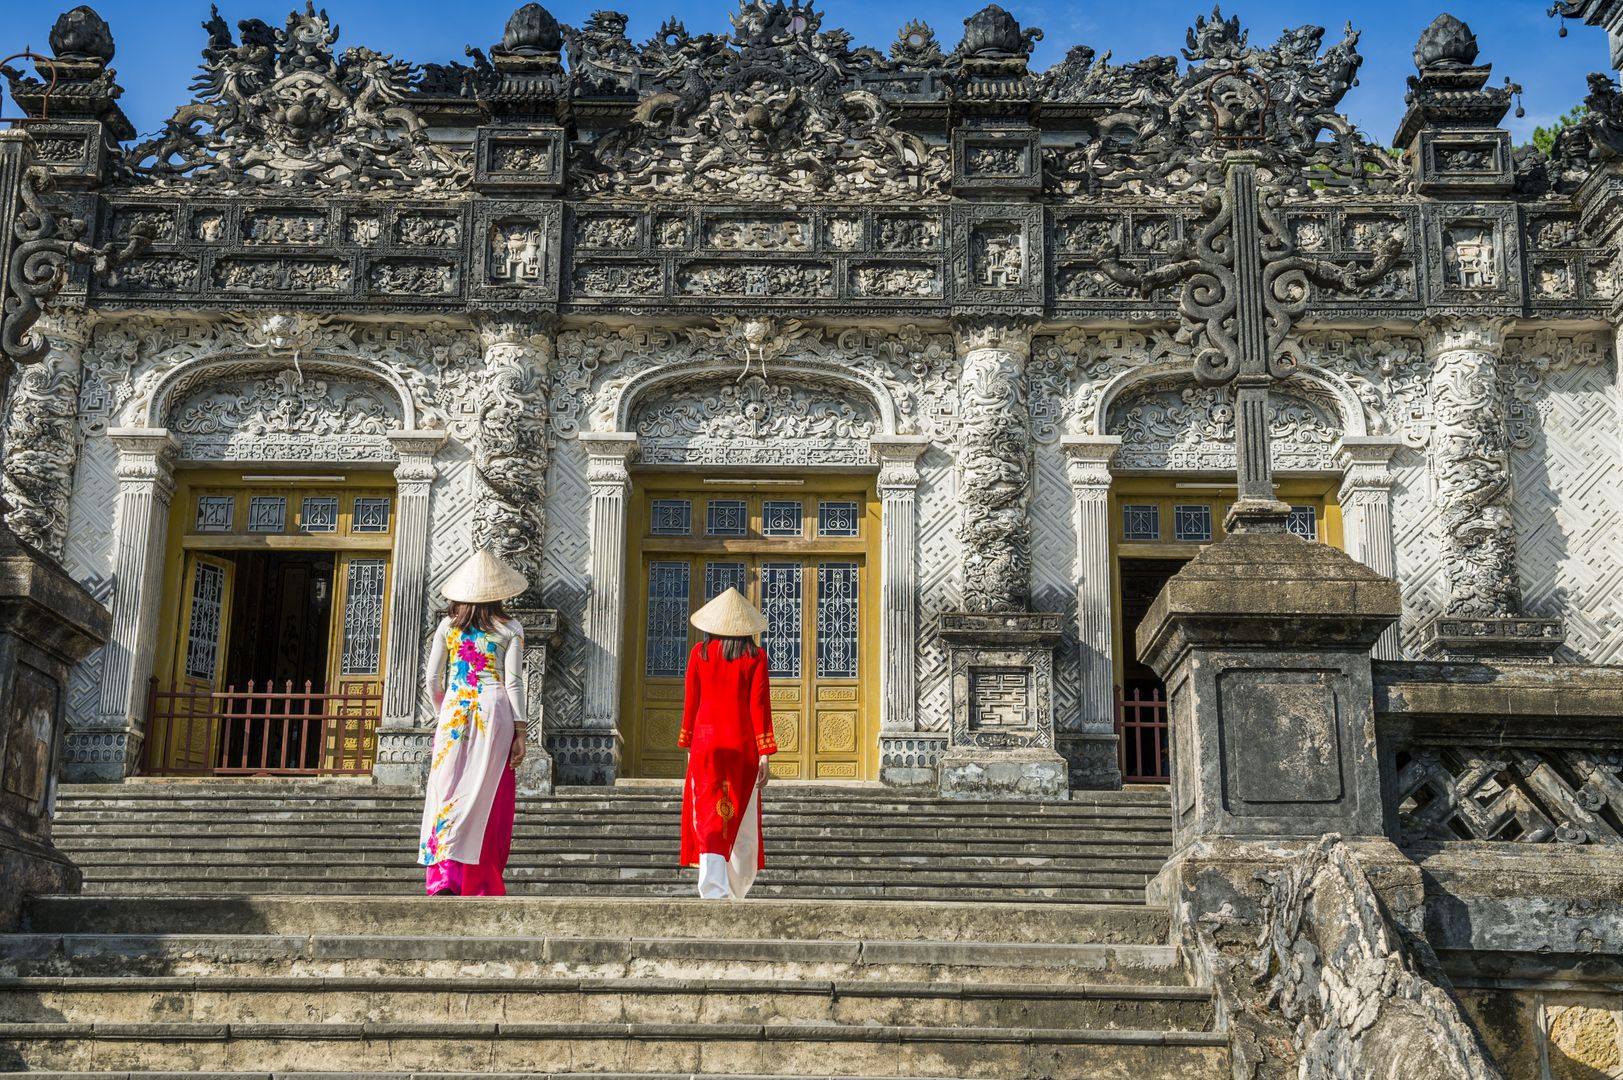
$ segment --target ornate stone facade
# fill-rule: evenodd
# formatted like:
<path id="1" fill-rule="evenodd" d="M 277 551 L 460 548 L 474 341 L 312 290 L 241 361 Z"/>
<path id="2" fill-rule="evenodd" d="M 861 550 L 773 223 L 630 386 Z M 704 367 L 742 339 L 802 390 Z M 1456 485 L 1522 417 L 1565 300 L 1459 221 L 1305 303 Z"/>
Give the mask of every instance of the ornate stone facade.
<path id="1" fill-rule="evenodd" d="M 628 501 L 645 470 L 875 474 L 884 525 L 882 773 L 913 780 L 934 770 L 951 740 L 952 660 L 941 626 L 955 614 L 1056 619 L 1047 707 L 1076 783 L 1114 784 L 1116 482 L 1125 477 L 1213 485 L 1235 469 L 1236 397 L 1222 379 L 1239 353 L 1252 244 L 1272 389 L 1259 417 L 1280 476 L 1323 486 L 1347 551 L 1403 585 L 1405 616 L 1376 649 L 1389 658 L 1468 638 L 1475 624 L 1561 647 L 1567 660 L 1616 661 L 1623 653 L 1613 583 L 1622 566 L 1613 460 L 1622 446 L 1611 330 L 1616 320 L 1615 92 L 1597 83 L 1588 116 L 1547 155 L 1511 148 L 1500 122 L 1514 95 L 1489 83 L 1468 31 L 1440 19 L 1423 40 L 1395 156 L 1337 112 L 1361 65 L 1356 30 L 1330 45 L 1315 26 L 1254 42 L 1235 17 L 1197 18 L 1183 54 L 1121 63 L 1079 44 L 1047 72 L 1030 69 L 1033 31 L 995 7 L 973 15 L 955 48 L 914 23 L 885 51 L 857 44 L 808 5 L 741 4 L 727 33 L 692 35 L 675 22 L 639 45 L 612 11 L 563 28 L 527 8 L 496 45 L 461 62 L 407 63 L 349 43 L 314 9 L 274 21 L 209 19 L 196 93 L 153 138 L 133 143 L 104 58 L 57 68 L 76 110 L 30 126 L 32 149 L 84 231 L 40 239 L 81 256 L 38 335 L 46 359 L 14 379 L 4 469 L 9 522 L 115 608 L 115 646 L 81 664 L 71 694 L 70 758 L 120 769 L 138 736 L 165 501 L 175 467 L 393 468 L 415 532 L 396 554 L 416 567 L 396 581 L 386 757 L 415 768 L 428 710 L 413 681 L 438 582 L 477 544 L 495 546 L 531 578 L 525 609 L 558 613 L 538 692 L 560 777 L 602 782 L 616 774 Z M 45 79 L 10 69 L 21 107 L 41 112 Z"/>

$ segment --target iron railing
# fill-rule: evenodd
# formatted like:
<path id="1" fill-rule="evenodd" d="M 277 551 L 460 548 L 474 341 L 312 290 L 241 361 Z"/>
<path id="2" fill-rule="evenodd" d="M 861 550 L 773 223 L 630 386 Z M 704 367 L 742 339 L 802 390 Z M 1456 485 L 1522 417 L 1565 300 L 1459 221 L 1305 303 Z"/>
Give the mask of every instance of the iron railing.
<path id="1" fill-rule="evenodd" d="M 1119 767 L 1125 783 L 1167 783 L 1170 779 L 1169 719 L 1165 692 L 1159 687 L 1132 686 L 1125 695 L 1120 687 L 1116 688 L 1116 730 L 1118 738 Z"/>
<path id="2" fill-rule="evenodd" d="M 245 691 L 232 686 L 219 690 L 160 689 L 155 678 L 150 687 L 146 748 L 146 772 L 155 775 L 358 775 L 371 773 L 382 700 L 382 690 L 371 684 L 336 694 L 317 691 L 308 680 L 298 689 L 287 679 L 278 690 L 274 681 L 248 681 Z"/>

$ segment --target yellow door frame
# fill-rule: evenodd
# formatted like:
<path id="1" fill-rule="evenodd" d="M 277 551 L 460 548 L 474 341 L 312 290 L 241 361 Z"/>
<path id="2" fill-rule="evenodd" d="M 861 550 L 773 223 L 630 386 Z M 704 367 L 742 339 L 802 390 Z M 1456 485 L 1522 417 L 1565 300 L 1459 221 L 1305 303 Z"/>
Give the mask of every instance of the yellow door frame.
<path id="1" fill-rule="evenodd" d="M 1115 477 L 1110 488 L 1110 524 L 1113 684 L 1119 688 L 1124 680 L 1125 644 L 1121 570 L 1122 558 L 1191 559 L 1208 544 L 1168 539 L 1155 542 L 1125 541 L 1122 505 L 1153 502 L 1159 505 L 1163 536 L 1173 536 L 1173 506 L 1206 503 L 1212 507 L 1212 543 L 1224 537 L 1223 518 L 1236 497 L 1235 483 L 1186 473 Z M 1344 546 L 1342 513 L 1336 498 L 1342 477 L 1283 478 L 1275 481 L 1279 498 L 1289 504 L 1314 506 L 1317 539 L 1341 550 Z"/>
<path id="2" fill-rule="evenodd" d="M 392 559 L 399 497 L 393 472 L 374 468 L 347 469 L 326 474 L 316 471 L 237 466 L 177 470 L 168 519 L 153 672 L 160 686 L 175 688 L 181 680 L 190 584 L 187 573 L 195 555 L 249 551 L 318 551 L 334 553 L 333 618 L 326 630 L 329 636 L 329 674 L 338 670 L 335 651 L 341 651 L 346 556 L 376 554 L 385 559 L 384 604 L 378 679 L 381 688 L 391 613 L 388 605 L 394 571 Z M 254 495 L 281 495 L 287 497 L 286 524 L 281 532 L 252 532 L 247 529 L 250 501 Z M 337 518 L 332 532 L 300 532 L 303 497 L 329 494 L 339 497 Z M 233 500 L 231 530 L 208 533 L 197 529 L 199 496 L 230 496 Z M 356 532 L 355 498 L 388 497 L 389 503 L 388 528 L 381 533 Z"/>
<path id="3" fill-rule="evenodd" d="M 623 776 L 642 776 L 645 765 L 640 737 L 646 649 L 647 557 L 668 553 L 674 560 L 731 557 L 752 566 L 771 560 L 800 561 L 811 570 L 819 557 L 850 556 L 860 560 L 862 579 L 859 603 L 857 780 L 877 777 L 879 722 L 879 557 L 881 505 L 872 474 L 832 474 L 801 477 L 724 476 L 664 470 L 634 473 L 628 520 L 626 601 L 623 613 L 620 717 Z M 804 529 L 801 540 L 760 536 L 759 514 L 753 510 L 749 536 L 742 537 L 704 537 L 701 528 L 705 498 L 806 498 L 832 494 L 848 494 L 861 498 L 858 538 L 817 538 Z M 694 497 L 694 527 L 687 537 L 650 537 L 647 521 L 651 499 L 679 494 Z M 815 672 L 815 589 L 803 581 L 803 627 L 802 654 L 803 672 Z M 702 596 L 702 582 L 690 576 L 690 609 Z M 814 729 L 819 701 L 799 702 Z M 816 753 L 814 739 L 803 742 L 803 760 L 809 764 Z M 809 673 L 801 681 L 808 686 L 818 681 Z M 682 702 L 677 699 L 672 708 L 679 715 Z M 698 638 L 690 629 L 689 646 Z M 780 764 L 773 775 L 784 775 Z"/>

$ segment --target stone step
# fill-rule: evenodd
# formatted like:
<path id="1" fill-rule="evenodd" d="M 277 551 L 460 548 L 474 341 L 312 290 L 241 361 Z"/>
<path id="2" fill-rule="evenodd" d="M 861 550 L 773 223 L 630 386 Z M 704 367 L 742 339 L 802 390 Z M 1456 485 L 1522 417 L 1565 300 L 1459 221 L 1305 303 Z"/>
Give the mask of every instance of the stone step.
<path id="1" fill-rule="evenodd" d="M 991 887 L 954 889 L 888 885 L 783 886 L 757 883 L 750 898 L 813 900 L 834 898 L 926 902 L 1020 902 L 1085 905 L 1130 903 L 1143 897 L 1143 888 L 1061 888 Z M 99 896 L 118 896 L 133 893 L 178 896 L 247 896 L 265 893 L 327 897 L 365 897 L 379 895 L 417 895 L 421 889 L 421 881 L 394 882 L 298 881 L 272 886 L 262 879 L 200 883 L 193 881 L 171 882 L 156 879 L 134 882 L 87 882 L 85 892 Z M 693 881 L 677 883 L 623 883 L 607 889 L 601 882 L 550 882 L 509 884 L 510 895 L 538 898 L 599 898 L 607 892 L 634 898 L 684 898 L 694 896 Z"/>
<path id="2" fill-rule="evenodd" d="M 341 978 L 170 976 L 139 979 L 41 977 L 0 980 L 0 1015 L 19 1023 L 166 1023 L 259 1024 L 292 1021 L 317 1025 L 448 1021 L 482 1023 L 650 1023 L 761 1024 L 810 1023 L 950 1027 L 1024 1027 L 1109 1030 L 1208 1031 L 1215 1025 L 1210 995 L 1203 990 L 1169 986 L 982 984 L 968 986 L 872 980 L 816 980 L 359 977 Z"/>
<path id="3" fill-rule="evenodd" d="M 899 844 L 890 838 L 862 839 L 847 837 L 793 837 L 780 830 L 770 837 L 773 855 L 881 855 L 903 850 L 911 857 L 1017 858 L 1035 856 L 1050 858 L 1167 858 L 1172 846 L 1162 838 L 1154 843 L 1102 837 L 1088 839 L 1021 842 L 1000 837 L 932 843 L 914 842 Z M 94 846 L 78 845 L 80 855 L 111 851 L 121 856 L 189 850 L 203 852 L 296 850 L 310 852 L 309 838 L 271 830 L 244 835 L 195 831 L 185 835 L 171 830 L 157 836 L 138 829 L 114 836 L 104 830 L 68 834 L 76 841 L 88 836 L 96 839 Z M 559 854 L 658 853 L 665 858 L 678 849 L 677 838 L 667 832 L 646 836 L 560 835 L 529 836 L 529 830 L 520 830 L 514 841 L 513 853 L 550 852 Z M 333 852 L 399 851 L 403 840 L 415 840 L 416 830 L 342 832 L 330 830 L 311 834 L 320 837 L 322 850 Z"/>
<path id="4" fill-rule="evenodd" d="M 489 1024 L 453 1022 L 389 1024 L 70 1024 L 0 1025 L 0 1047 L 26 1069 L 164 1070 L 218 1071 L 244 1067 L 269 1070 L 362 1070 L 533 1069 L 711 1072 L 726 1075 L 769 1072 L 789 1076 L 864 1075 L 878 1077 L 958 1076 L 1076 1080 L 1106 1076 L 1217 1076 L 1227 1065 L 1226 1039 L 1208 1032 L 970 1027 L 951 1028 L 821 1024 Z"/>
<path id="5" fill-rule="evenodd" d="M 1076 874 L 1109 878 L 1155 875 L 1165 860 L 1152 856 L 1133 859 L 1124 855 L 1081 857 L 1037 855 L 982 855 L 887 852 L 876 854 L 859 854 L 827 849 L 786 853 L 774 844 L 770 850 L 770 869 L 775 875 L 825 871 L 862 873 L 870 871 L 1026 876 L 1033 873 Z M 314 853 L 305 845 L 244 850 L 225 847 L 189 849 L 207 857 L 210 867 L 224 871 L 258 867 L 309 866 L 314 856 L 350 867 L 387 868 L 414 867 L 415 845 L 395 844 L 365 850 L 326 845 Z M 679 851 L 674 843 L 668 849 L 607 852 L 560 852 L 537 845 L 513 850 L 507 867 L 621 869 L 629 873 L 644 870 L 674 870 L 679 864 Z M 126 869 L 174 868 L 174 851 L 98 847 L 74 853 L 74 861 L 83 868 Z"/>
<path id="6" fill-rule="evenodd" d="M 870 980 L 970 984 L 1070 985 L 1074 984 L 1187 985 L 1176 948 L 1165 944 L 1053 944 L 983 941 L 784 940 L 779 939 L 425 935 L 42 934 L 20 933 L 0 937 L 0 977 L 94 977 L 142 980 L 155 976 L 223 976 L 458 978 L 472 974 L 497 978 Z"/>
<path id="7" fill-rule="evenodd" d="M 202 927 L 219 934 L 349 934 L 482 936 L 535 933 L 570 936 L 638 936 L 656 928 L 662 937 L 846 941 L 872 940 L 1155 945 L 1168 940 L 1169 912 L 1141 903 L 1078 907 L 1020 903 L 948 903 L 904 905 L 856 900 L 757 900 L 753 894 L 746 904 L 720 904 L 692 899 L 583 898 L 481 898 L 462 901 L 418 896 L 357 898 L 338 901 L 318 897 L 254 896 L 227 899 L 198 897 L 36 897 L 25 909 L 25 928 L 34 933 L 111 934 L 194 933 Z"/>

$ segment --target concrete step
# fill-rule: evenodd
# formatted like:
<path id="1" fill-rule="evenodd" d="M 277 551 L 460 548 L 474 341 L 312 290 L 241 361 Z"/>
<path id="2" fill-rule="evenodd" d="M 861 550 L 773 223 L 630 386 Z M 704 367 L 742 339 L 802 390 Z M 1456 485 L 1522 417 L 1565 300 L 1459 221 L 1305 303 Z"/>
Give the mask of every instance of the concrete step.
<path id="1" fill-rule="evenodd" d="M 1227 1063 L 1226 1039 L 1207 1032 L 1103 1031 L 981 1027 L 958 1028 L 820 1024 L 505 1024 L 420 1023 L 321 1025 L 295 1024 L 66 1024 L 0 1025 L 0 1043 L 24 1068 L 213 1071 L 248 1067 L 272 1070 L 412 1070 L 519 1069 L 644 1072 L 678 1070 L 731 1075 L 766 1072 L 789 1076 L 864 1075 L 878 1077 L 951 1076 L 1079 1080 L 1104 1076 L 1217 1076 Z"/>
<path id="2" fill-rule="evenodd" d="M 1209 992 L 1178 986 L 984 984 L 960 985 L 872 980 L 487 978 L 365 977 L 311 979 L 292 977 L 165 976 L 144 978 L 48 977 L 0 979 L 0 1014 L 17 1023 L 260 1024 L 292 1021 L 313 1024 L 355 1024 L 447 1021 L 481 1023 L 559 1023 L 852 1024 L 909 1027 L 1027 1027 L 1105 1030 L 1209 1031 L 1215 1021 Z"/>

